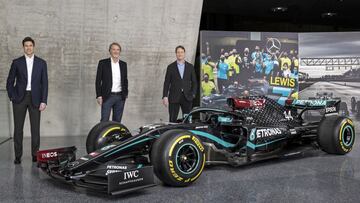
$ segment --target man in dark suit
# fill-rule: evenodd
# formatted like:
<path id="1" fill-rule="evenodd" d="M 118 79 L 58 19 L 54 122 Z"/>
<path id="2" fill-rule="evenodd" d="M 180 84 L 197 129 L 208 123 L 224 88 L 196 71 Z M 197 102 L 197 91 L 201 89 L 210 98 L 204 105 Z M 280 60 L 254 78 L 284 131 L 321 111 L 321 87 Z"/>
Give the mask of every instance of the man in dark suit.
<path id="1" fill-rule="evenodd" d="M 182 46 L 177 46 L 175 50 L 177 60 L 169 65 L 167 68 L 164 84 L 163 91 L 163 104 L 169 107 L 169 122 L 176 122 L 178 115 L 180 106 L 183 114 L 187 114 L 191 111 L 192 107 L 192 102 L 196 95 L 197 87 L 197 81 L 195 71 L 193 65 L 185 61 L 185 48 Z"/>
<path id="2" fill-rule="evenodd" d="M 46 61 L 34 55 L 34 51 L 35 43 L 33 39 L 27 36 L 22 42 L 25 55 L 19 58 L 13 60 L 7 80 L 7 89 L 8 95 L 13 104 L 14 126 L 14 132 L 15 164 L 20 164 L 23 151 L 22 145 L 23 137 L 23 129 L 26 113 L 28 110 L 29 112 L 31 131 L 32 162 L 36 162 L 36 154 L 39 149 L 40 141 L 40 112 L 45 110 L 47 105 L 48 89 L 48 84 L 47 65 Z"/>
<path id="3" fill-rule="evenodd" d="M 101 106 L 101 121 L 108 121 L 110 116 L 111 110 L 113 110 L 112 119 L 114 121 L 121 122 L 122 117 L 126 98 L 127 98 L 128 94 L 127 64 L 127 63 L 119 59 L 120 57 L 121 48 L 120 44 L 115 42 L 109 45 L 110 58 L 100 60 L 98 64 L 95 86 L 96 86 L 96 96 L 98 104 Z"/>

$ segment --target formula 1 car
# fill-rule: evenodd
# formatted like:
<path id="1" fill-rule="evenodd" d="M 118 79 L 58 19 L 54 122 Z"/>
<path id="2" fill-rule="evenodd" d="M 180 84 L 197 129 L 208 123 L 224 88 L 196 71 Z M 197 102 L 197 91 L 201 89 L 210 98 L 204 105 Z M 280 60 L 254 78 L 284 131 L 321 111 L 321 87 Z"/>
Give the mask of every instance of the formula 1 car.
<path id="1" fill-rule="evenodd" d="M 88 136 L 86 144 L 88 154 L 77 159 L 75 157 L 75 147 L 62 148 L 38 151 L 38 166 L 53 177 L 79 186 L 94 189 L 112 194 L 118 194 L 143 188 L 154 186 L 154 173 L 165 185 L 176 186 L 188 186 L 197 180 L 201 175 L 205 165 L 220 164 L 228 164 L 234 166 L 238 166 L 266 159 L 301 154 L 309 150 L 320 149 L 328 153 L 344 155 L 351 151 L 354 143 L 355 131 L 352 120 L 337 114 L 340 101 L 330 100 L 286 100 L 286 105 L 282 106 L 272 99 L 263 97 L 231 98 L 227 99 L 228 109 L 195 108 L 179 123 L 164 123 L 147 125 L 140 127 L 138 133 L 132 135 L 124 125 L 114 122 L 102 122 L 93 127 Z M 312 122 L 305 122 L 302 118 L 304 112 L 315 109 L 325 109 L 325 114 L 320 121 Z"/>

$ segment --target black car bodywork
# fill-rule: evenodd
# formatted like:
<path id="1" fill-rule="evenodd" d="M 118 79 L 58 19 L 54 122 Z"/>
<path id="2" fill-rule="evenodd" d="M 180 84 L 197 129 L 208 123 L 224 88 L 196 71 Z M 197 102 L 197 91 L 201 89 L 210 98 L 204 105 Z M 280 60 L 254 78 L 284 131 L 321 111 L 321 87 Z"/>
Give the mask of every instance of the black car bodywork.
<path id="1" fill-rule="evenodd" d="M 337 115 L 340 101 L 330 100 L 287 100 L 285 106 L 280 105 L 275 101 L 266 97 L 252 97 L 248 98 L 228 98 L 228 109 L 198 108 L 193 109 L 180 123 L 162 123 L 142 126 L 137 134 L 131 135 L 124 125 L 114 123 L 103 130 L 101 136 L 96 136 L 97 150 L 93 151 L 88 149 L 89 154 L 75 160 L 75 147 L 38 151 L 39 166 L 51 176 L 69 182 L 73 184 L 106 192 L 110 194 L 117 194 L 147 187 L 154 186 L 153 169 L 160 180 L 170 185 L 177 186 L 185 186 L 196 180 L 200 175 L 205 165 L 216 164 L 226 164 L 238 166 L 261 160 L 277 157 L 294 155 L 310 149 L 322 149 L 328 153 L 345 154 L 351 150 L 355 137 L 354 127 L 351 120 Z M 325 115 L 321 120 L 313 122 L 305 122 L 302 118 L 305 111 L 325 108 Z M 331 134 L 322 125 L 333 125 L 330 123 L 339 123 L 339 128 L 334 129 L 335 135 L 328 139 L 325 134 Z M 173 150 L 177 151 L 174 158 L 170 159 L 170 154 Z M 332 141 L 339 136 L 335 132 L 340 132 L 340 142 Z M 96 125 L 90 134 L 102 128 Z M 52 157 L 45 154 L 53 153 Z M 186 153 L 193 154 L 186 157 Z"/>

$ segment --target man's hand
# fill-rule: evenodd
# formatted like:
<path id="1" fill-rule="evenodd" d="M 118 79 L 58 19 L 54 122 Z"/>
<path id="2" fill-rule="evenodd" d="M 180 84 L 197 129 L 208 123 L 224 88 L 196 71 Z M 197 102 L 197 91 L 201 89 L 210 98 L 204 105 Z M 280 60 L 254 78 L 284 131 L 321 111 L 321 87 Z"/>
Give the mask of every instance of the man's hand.
<path id="1" fill-rule="evenodd" d="M 44 111 L 47 105 L 45 103 L 41 103 L 39 107 L 39 111 Z"/>
<path id="2" fill-rule="evenodd" d="M 103 102 L 103 101 L 101 96 L 97 98 L 97 103 L 101 106 Z"/>
<path id="3" fill-rule="evenodd" d="M 168 101 L 168 97 L 164 97 L 162 101 L 164 106 L 167 107 L 168 107 L 169 103 Z"/>

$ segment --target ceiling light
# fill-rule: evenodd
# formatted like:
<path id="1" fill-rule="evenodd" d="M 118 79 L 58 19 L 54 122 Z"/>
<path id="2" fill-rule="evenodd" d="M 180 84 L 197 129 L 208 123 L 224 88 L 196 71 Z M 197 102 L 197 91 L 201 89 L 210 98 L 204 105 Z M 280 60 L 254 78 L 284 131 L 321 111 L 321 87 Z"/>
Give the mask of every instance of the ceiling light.
<path id="1" fill-rule="evenodd" d="M 287 11 L 288 8 L 287 7 L 277 6 L 279 7 L 274 7 L 270 9 L 274 12 L 283 12 Z"/>
<path id="2" fill-rule="evenodd" d="M 324 12 L 326 13 L 322 13 L 321 16 L 324 18 L 329 17 L 333 17 L 337 15 L 337 13 L 333 12 Z"/>

